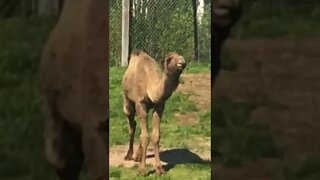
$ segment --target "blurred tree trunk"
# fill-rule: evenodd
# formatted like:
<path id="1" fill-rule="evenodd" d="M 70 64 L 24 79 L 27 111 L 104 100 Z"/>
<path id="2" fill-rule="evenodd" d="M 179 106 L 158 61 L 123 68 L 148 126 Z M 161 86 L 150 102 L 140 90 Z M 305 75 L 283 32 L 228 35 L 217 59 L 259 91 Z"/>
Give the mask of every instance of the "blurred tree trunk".
<path id="1" fill-rule="evenodd" d="M 59 6 L 61 1 L 59 0 L 38 0 L 38 15 L 41 16 L 53 16 L 58 15 L 60 10 L 59 11 Z"/>

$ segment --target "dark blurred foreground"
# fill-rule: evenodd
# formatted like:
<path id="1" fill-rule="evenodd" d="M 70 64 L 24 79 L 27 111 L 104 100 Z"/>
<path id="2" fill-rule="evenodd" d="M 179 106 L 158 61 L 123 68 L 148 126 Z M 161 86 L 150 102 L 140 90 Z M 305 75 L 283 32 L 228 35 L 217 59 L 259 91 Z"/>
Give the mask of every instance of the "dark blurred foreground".
<path id="1" fill-rule="evenodd" d="M 320 144 L 317 140 L 320 135 L 320 86 L 318 82 L 320 78 L 319 66 L 320 28 L 320 1 L 285 1 L 263 0 L 251 1 L 247 0 L 244 9 L 244 16 L 233 30 L 232 38 L 226 44 L 222 59 L 223 69 L 217 81 L 213 105 L 213 122 L 215 128 L 213 134 L 215 164 L 213 177 L 217 179 L 230 180 L 236 179 L 257 180 L 281 179 L 290 180 L 313 180 L 320 179 Z"/>
<path id="2" fill-rule="evenodd" d="M 226 71 L 222 72 L 214 104 L 214 117 L 215 129 L 214 133 L 216 163 L 215 168 L 217 175 L 221 175 L 220 179 L 286 179 L 290 180 L 299 179 L 307 180 L 312 179 L 320 179 L 320 158 L 319 154 L 320 148 L 317 139 L 319 135 L 319 117 L 320 101 L 318 93 L 320 89 L 317 82 L 320 77 L 318 71 L 320 54 L 318 50 L 320 38 L 320 10 L 319 1 L 307 1 L 289 0 L 285 1 L 267 0 L 247 1 L 243 18 L 234 30 L 233 37 L 226 45 L 223 62 Z M 43 44 L 56 21 L 57 11 L 47 10 L 48 17 L 41 17 L 37 10 L 22 10 L 22 1 L 12 0 L 0 0 L 0 136 L 0 179 L 14 179 L 19 180 L 48 179 L 53 176 L 44 159 L 43 153 L 42 126 L 43 121 L 40 109 L 41 98 L 38 93 L 37 76 L 37 70 L 39 59 Z"/>

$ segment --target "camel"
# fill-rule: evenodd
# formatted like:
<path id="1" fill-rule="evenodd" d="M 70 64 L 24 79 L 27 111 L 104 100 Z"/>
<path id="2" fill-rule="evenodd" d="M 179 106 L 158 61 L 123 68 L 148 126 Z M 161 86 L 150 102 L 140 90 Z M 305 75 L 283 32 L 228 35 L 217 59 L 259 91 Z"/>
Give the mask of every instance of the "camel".
<path id="1" fill-rule="evenodd" d="M 231 28 L 235 25 L 236 22 L 238 22 L 242 15 L 242 1 L 240 0 L 214 0 L 214 2 L 212 1 L 213 6 L 212 7 L 213 16 L 211 26 L 212 26 L 213 40 L 212 44 L 213 50 L 213 58 L 214 62 L 212 72 L 212 86 L 213 86 L 218 75 L 220 71 L 221 65 L 221 52 L 223 44 L 228 37 L 230 33 Z"/>
<path id="2" fill-rule="evenodd" d="M 45 150 L 46 159 L 52 167 L 60 180 L 78 180 L 83 164 L 85 164 L 87 168 L 92 180 L 108 180 L 108 108 L 108 18 L 106 14 L 108 5 L 107 1 L 93 0 L 78 0 L 76 1 L 65 1 L 62 12 L 44 47 L 39 68 L 40 83 L 40 87 L 43 97 L 43 103 L 45 118 L 44 128 Z"/>
<path id="3" fill-rule="evenodd" d="M 160 160 L 159 152 L 160 132 L 160 122 L 165 106 L 166 101 L 176 89 L 179 84 L 179 78 L 186 65 L 186 63 L 183 57 L 176 53 L 169 53 L 164 60 L 163 72 L 162 73 L 155 60 L 143 51 L 136 50 L 131 54 L 129 64 L 122 81 L 123 97 L 123 110 L 127 117 L 129 133 L 129 148 L 127 154 L 124 158 L 126 160 L 133 160 L 140 163 L 139 166 L 139 175 L 146 176 L 146 154 L 149 143 L 147 115 L 150 109 L 153 109 L 152 116 L 152 127 L 153 127 L 151 139 L 154 146 L 154 151 L 155 157 L 154 168 L 157 175 L 164 173 Z M 135 157 L 133 159 L 133 147 L 136 122 L 134 119 L 135 115 L 139 118 L 141 130 L 140 140 L 140 144 Z"/>

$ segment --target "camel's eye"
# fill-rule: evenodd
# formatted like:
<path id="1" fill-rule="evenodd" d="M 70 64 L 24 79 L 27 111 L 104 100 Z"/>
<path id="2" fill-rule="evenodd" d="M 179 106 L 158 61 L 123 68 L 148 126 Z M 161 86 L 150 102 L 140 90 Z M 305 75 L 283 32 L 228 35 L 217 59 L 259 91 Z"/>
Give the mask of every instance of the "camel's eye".
<path id="1" fill-rule="evenodd" d="M 171 63 L 172 59 L 172 57 L 168 57 L 168 59 L 167 57 L 165 61 L 166 65 L 169 65 Z"/>

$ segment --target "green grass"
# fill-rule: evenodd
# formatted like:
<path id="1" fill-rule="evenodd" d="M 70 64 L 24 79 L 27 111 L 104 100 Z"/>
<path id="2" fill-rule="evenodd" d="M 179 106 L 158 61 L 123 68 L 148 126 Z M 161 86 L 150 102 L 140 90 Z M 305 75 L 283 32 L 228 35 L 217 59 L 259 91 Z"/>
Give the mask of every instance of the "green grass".
<path id="1" fill-rule="evenodd" d="M 198 137 L 205 137 L 209 138 L 211 136 L 210 121 L 211 123 L 210 113 L 200 113 L 196 107 L 195 103 L 188 99 L 189 95 L 178 93 L 174 93 L 171 98 L 167 101 L 161 124 L 161 141 L 160 143 L 162 147 L 171 148 L 188 148 L 196 146 L 196 143 L 192 140 Z M 125 69 L 112 67 L 114 68 L 110 68 L 110 87 L 109 91 L 110 97 L 110 125 L 109 138 L 110 146 L 124 144 L 128 144 L 128 140 L 127 121 L 122 109 L 121 80 Z M 210 179 L 209 165 L 202 165 L 198 166 L 194 164 L 187 164 L 185 165 L 180 165 L 170 170 L 168 175 L 162 177 L 161 179 L 173 179 L 180 176 L 188 178 L 189 170 L 196 169 L 195 173 L 198 174 L 200 179 Z M 179 119 L 173 115 L 176 113 L 185 114 L 183 113 L 196 112 L 197 114 L 197 124 L 194 126 L 183 126 L 179 125 Z M 136 169 L 120 168 L 112 168 L 110 171 L 110 175 L 114 177 L 121 177 L 121 179 L 130 179 L 135 178 Z M 135 136 L 135 144 L 139 143 L 140 128 L 138 124 Z M 193 69 L 198 71 L 205 68 L 202 65 Z M 151 129 L 149 124 L 149 133 Z M 150 115 L 149 120 L 150 122 Z"/>
<path id="2" fill-rule="evenodd" d="M 131 168 L 123 168 L 125 167 L 117 168 L 112 167 L 111 166 L 109 175 L 111 180 L 119 179 L 128 180 L 137 180 L 141 179 L 152 180 L 156 179 L 167 180 L 185 179 L 196 180 L 209 180 L 211 176 L 211 170 L 209 165 L 205 164 L 179 164 L 181 165 L 177 165 L 169 171 L 160 177 L 154 176 L 156 175 L 151 175 L 147 177 L 141 177 L 137 176 L 138 169 L 137 167 Z M 150 165 L 149 169 L 151 172 L 152 168 Z M 192 172 L 192 175 L 189 173 Z"/>
<path id="3" fill-rule="evenodd" d="M 185 71 L 185 73 L 210 73 L 211 71 L 211 65 L 210 61 L 206 61 L 204 62 L 191 62 L 187 64 Z"/>
<path id="4" fill-rule="evenodd" d="M 40 55 L 43 44 L 55 21 L 54 19 L 32 19 L 28 20 L 16 19 L 1 19 L 0 37 L 1 41 L 0 46 L 0 82 L 1 86 L 0 91 L 0 173 L 0 179 L 32 180 L 37 179 L 50 179 L 52 174 L 45 161 L 43 151 L 43 144 L 42 133 L 43 119 L 40 107 L 41 99 L 39 95 L 37 79 L 37 69 Z"/>

